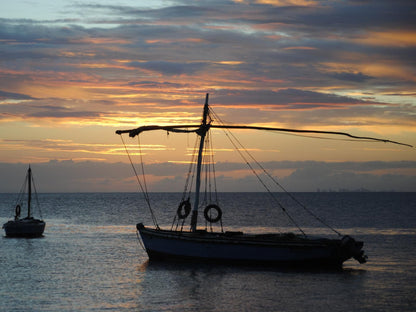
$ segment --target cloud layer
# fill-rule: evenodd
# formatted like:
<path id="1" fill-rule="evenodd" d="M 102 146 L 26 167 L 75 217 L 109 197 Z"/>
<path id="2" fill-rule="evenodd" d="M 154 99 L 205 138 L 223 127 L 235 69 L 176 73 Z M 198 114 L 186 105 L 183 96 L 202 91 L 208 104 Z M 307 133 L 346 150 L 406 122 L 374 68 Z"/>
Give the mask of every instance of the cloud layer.
<path id="1" fill-rule="evenodd" d="M 0 6 L 0 161 L 7 163 L 25 162 L 44 163 L 52 159 L 114 163 L 124 161 L 122 148 L 113 131 L 145 124 L 198 123 L 205 93 L 210 93 L 211 104 L 223 120 L 235 123 L 332 130 L 351 131 L 358 135 L 379 136 L 416 145 L 416 23 L 416 2 L 408 0 L 354 1 L 277 0 L 237 1 L 219 0 L 204 2 L 182 0 L 170 2 L 146 2 L 124 0 L 114 4 L 108 1 L 82 3 L 61 1 L 55 3 L 55 11 L 46 5 L 35 8 L 18 2 Z M 362 160 L 387 161 L 407 161 L 415 159 L 413 150 L 390 147 L 385 153 L 375 152 Z M 347 157 L 327 159 L 324 153 L 316 153 L 307 160 L 326 161 L 344 161 Z M 166 144 L 155 142 L 156 148 L 172 151 Z M 166 162 L 151 152 L 151 162 Z M 292 160 L 288 155 L 278 160 Z"/>
<path id="2" fill-rule="evenodd" d="M 416 192 L 416 179 L 415 174 L 416 162 L 349 162 L 335 163 L 308 161 L 297 162 L 291 161 L 271 162 L 263 164 L 286 189 L 291 192 L 340 191 L 391 191 Z M 132 192 L 141 191 L 129 164 L 117 163 L 58 161 L 50 161 L 32 165 L 32 169 L 35 179 L 38 192 L 110 192 L 114 191 L 125 192 Z M 267 192 L 248 169 L 244 169 L 240 163 L 219 163 L 216 168 L 217 182 L 218 191 L 237 192 Z M 184 164 L 161 163 L 145 166 L 149 191 L 154 192 L 168 191 L 173 192 L 182 192 L 188 165 Z M 0 172 L 10 178 L 1 180 L 0 185 L 1 192 L 17 192 L 21 188 L 27 169 L 27 164 L 20 164 L 0 163 Z M 283 190 L 278 188 L 273 188 L 274 192 Z M 278 177 L 282 173 L 286 174 L 282 177 Z"/>

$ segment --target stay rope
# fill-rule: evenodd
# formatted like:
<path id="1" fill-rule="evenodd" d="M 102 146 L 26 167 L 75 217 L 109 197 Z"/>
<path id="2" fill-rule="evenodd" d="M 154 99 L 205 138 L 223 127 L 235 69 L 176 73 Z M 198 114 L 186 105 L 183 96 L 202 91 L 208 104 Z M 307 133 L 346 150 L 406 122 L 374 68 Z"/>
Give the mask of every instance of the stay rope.
<path id="1" fill-rule="evenodd" d="M 251 154 L 247 151 L 247 153 L 252 159 L 273 182 L 284 191 L 286 195 L 287 195 L 308 213 L 317 220 L 338 235 L 341 236 L 343 235 L 338 231 L 332 227 L 319 217 L 315 214 L 309 209 L 301 202 L 288 191 L 272 176 L 265 170 L 263 166 L 254 159 Z"/>
<path id="2" fill-rule="evenodd" d="M 27 182 L 28 178 L 28 174 L 26 174 L 26 176 L 21 188 L 19 192 L 19 194 L 14 206 L 14 208 L 18 205 L 22 206 L 23 204 L 24 197 L 26 190 Z M 12 211 L 14 211 L 13 209 Z"/>
<path id="3" fill-rule="evenodd" d="M 41 207 L 39 203 L 38 196 L 35 183 L 33 173 L 32 171 L 32 184 L 34 188 L 35 199 L 36 201 L 36 205 L 39 211 L 40 218 L 43 219 L 41 209 Z"/>
<path id="4" fill-rule="evenodd" d="M 214 189 L 215 199 L 215 203 L 218 204 L 218 196 L 216 180 L 216 173 L 214 163 L 215 165 L 214 154 L 213 150 L 214 151 L 213 147 L 212 140 L 210 140 L 211 159 L 211 164 L 213 177 Z"/>
<path id="5" fill-rule="evenodd" d="M 140 140 L 138 139 L 139 148 L 139 152 L 141 161 L 142 172 L 143 178 L 143 183 L 141 182 L 138 174 L 129 152 L 122 135 L 120 135 L 122 142 L 131 165 L 133 170 L 135 174 L 136 179 L 139 185 L 144 197 L 150 212 L 153 223 L 158 230 L 159 226 L 150 203 L 150 199 L 148 194 L 146 182 L 145 177 L 143 161 L 142 155 L 141 148 Z"/>
<path id="6" fill-rule="evenodd" d="M 196 139 L 194 145 L 194 147 L 192 151 L 192 156 L 187 174 L 186 180 L 182 197 L 182 202 L 186 197 L 190 198 L 190 195 L 192 191 L 192 188 L 195 174 L 194 173 L 194 169 L 195 160 L 197 153 L 196 154 L 198 143 L 198 139 Z"/>
<path id="7" fill-rule="evenodd" d="M 194 170 L 194 166 L 196 155 L 197 148 L 198 144 L 198 139 L 196 139 L 194 145 L 194 147 L 192 151 L 192 155 L 187 174 L 184 189 L 182 195 L 181 203 L 182 203 L 186 200 L 190 200 L 195 173 Z M 179 225 L 180 218 L 177 218 L 178 214 L 177 212 L 176 212 L 172 222 L 171 228 L 172 230 L 176 222 L 176 230 L 178 229 Z M 182 232 L 184 227 L 186 218 L 183 218 L 181 224 L 180 231 Z"/>
<path id="8" fill-rule="evenodd" d="M 263 167 L 241 143 L 230 130 L 225 128 L 224 131 L 227 136 L 234 147 L 263 186 L 282 210 L 288 217 L 295 226 L 306 236 L 304 232 L 283 206 L 277 199 L 273 194 L 253 167 L 247 160 L 241 151 L 241 148 L 252 160 L 274 184 L 284 191 L 288 196 L 308 213 L 318 221 L 334 232 L 340 236 L 342 236 L 342 234 L 336 230 L 315 214 L 310 210 L 302 203 L 288 191 Z M 214 116 L 218 119 L 220 123 L 224 124 L 220 118 L 211 110 Z M 231 135 L 237 144 L 230 138 Z M 240 148 L 236 145 L 239 144 Z"/>
<path id="9" fill-rule="evenodd" d="M 269 194 L 271 197 L 280 208 L 286 215 L 289 219 L 298 229 L 304 236 L 306 236 L 305 232 L 304 232 L 294 219 L 288 212 L 284 206 L 283 206 L 263 180 L 250 163 L 241 151 L 241 149 L 248 154 L 249 154 L 247 150 L 246 150 L 232 133 L 227 129 L 225 132 L 226 136 L 227 136 L 234 147 L 246 163 L 253 173 Z M 241 147 L 240 149 L 229 136 L 229 134 L 235 139 Z"/>
<path id="10" fill-rule="evenodd" d="M 204 201 L 203 201 L 205 205 L 212 205 L 214 202 L 218 207 L 219 203 L 216 180 L 215 161 L 214 156 L 213 142 L 212 138 L 211 131 L 208 131 L 207 136 L 207 143 L 205 146 L 205 154 L 204 152 L 205 158 L 205 188 Z M 219 219 L 221 230 L 221 232 L 224 232 L 223 227 L 222 218 Z M 210 231 L 213 232 L 213 223 L 209 221 Z M 208 224 L 208 220 L 205 220 L 205 227 L 207 228 Z M 213 195 L 215 196 L 213 199 Z"/>
<path id="11" fill-rule="evenodd" d="M 23 199 L 26 189 L 28 177 L 28 174 L 27 174 L 20 191 L 15 206 L 19 204 L 21 205 L 23 203 Z"/>

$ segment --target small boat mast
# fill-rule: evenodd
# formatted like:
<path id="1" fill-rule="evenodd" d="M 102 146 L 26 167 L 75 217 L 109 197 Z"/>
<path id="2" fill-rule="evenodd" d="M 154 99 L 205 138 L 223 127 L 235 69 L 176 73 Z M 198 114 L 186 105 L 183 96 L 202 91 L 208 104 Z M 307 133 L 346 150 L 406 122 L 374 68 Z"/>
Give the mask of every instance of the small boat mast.
<path id="1" fill-rule="evenodd" d="M 28 175 L 28 213 L 27 217 L 30 218 L 31 216 L 31 205 L 32 187 L 31 183 L 32 181 L 32 174 L 30 165 L 29 164 Z"/>
<path id="2" fill-rule="evenodd" d="M 40 237 L 42 236 L 45 228 L 45 223 L 43 220 L 32 218 L 32 182 L 33 184 L 34 192 L 36 196 L 36 189 L 33 178 L 32 171 L 29 164 L 23 187 L 19 195 L 17 204 L 15 207 L 15 213 L 14 220 L 11 220 L 4 224 L 3 227 L 8 237 L 21 237 L 25 238 Z M 27 187 L 27 216 L 21 219 L 21 205 L 25 196 L 26 192 L 26 185 Z M 39 208 L 40 213 L 40 205 Z M 37 202 L 37 195 L 36 200 Z"/>

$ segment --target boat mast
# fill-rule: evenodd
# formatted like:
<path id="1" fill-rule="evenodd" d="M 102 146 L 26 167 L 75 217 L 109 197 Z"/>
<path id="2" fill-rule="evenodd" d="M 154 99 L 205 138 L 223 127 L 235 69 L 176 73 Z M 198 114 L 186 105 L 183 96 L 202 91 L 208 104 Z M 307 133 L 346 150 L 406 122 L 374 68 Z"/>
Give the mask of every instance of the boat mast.
<path id="1" fill-rule="evenodd" d="M 197 227 L 197 221 L 199 201 L 200 190 L 201 178 L 201 174 L 202 160 L 204 145 L 206 134 L 210 127 L 210 123 L 207 124 L 207 118 L 209 114 L 209 110 L 208 101 L 209 94 L 207 92 L 204 108 L 202 122 L 199 128 L 196 133 L 200 136 L 200 142 L 197 163 L 197 171 L 195 191 L 195 200 L 192 212 L 191 223 L 191 231 L 195 232 Z"/>
<path id="2" fill-rule="evenodd" d="M 264 127 L 254 126 L 222 125 L 211 125 L 212 120 L 209 116 L 209 112 L 208 99 L 209 95 L 207 92 L 203 114 L 202 123 L 198 125 L 193 124 L 183 125 L 160 126 L 156 125 L 142 126 L 137 128 L 126 130 L 116 130 L 116 134 L 121 135 L 127 132 L 132 138 L 146 131 L 163 130 L 168 132 L 185 133 L 195 133 L 200 136 L 200 140 L 197 164 L 197 173 L 195 189 L 195 202 L 192 210 L 191 225 L 191 231 L 196 231 L 197 227 L 197 222 L 201 180 L 201 172 L 203 151 L 206 135 L 210 128 L 241 129 L 263 130 L 283 132 L 302 133 L 328 134 L 346 136 L 352 139 L 389 143 L 412 147 L 412 145 L 389 140 L 370 137 L 355 136 L 348 133 L 316 130 L 305 130 L 281 128 Z M 30 210 L 30 198 L 29 200 L 29 212 Z"/>
<path id="3" fill-rule="evenodd" d="M 29 164 L 28 175 L 27 174 L 28 178 L 28 216 L 26 217 L 30 218 L 31 214 L 31 183 L 32 179 L 31 174 L 31 169 Z"/>

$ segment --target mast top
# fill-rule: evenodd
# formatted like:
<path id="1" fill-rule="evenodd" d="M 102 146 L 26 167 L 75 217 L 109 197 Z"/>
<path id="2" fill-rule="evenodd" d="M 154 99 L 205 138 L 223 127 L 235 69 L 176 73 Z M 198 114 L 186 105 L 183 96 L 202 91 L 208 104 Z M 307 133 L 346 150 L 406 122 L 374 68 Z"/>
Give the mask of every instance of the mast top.
<path id="1" fill-rule="evenodd" d="M 209 93 L 206 93 L 205 105 L 204 106 L 203 118 L 202 123 L 205 124 L 206 124 L 208 115 L 209 115 L 209 107 L 208 103 Z"/>

